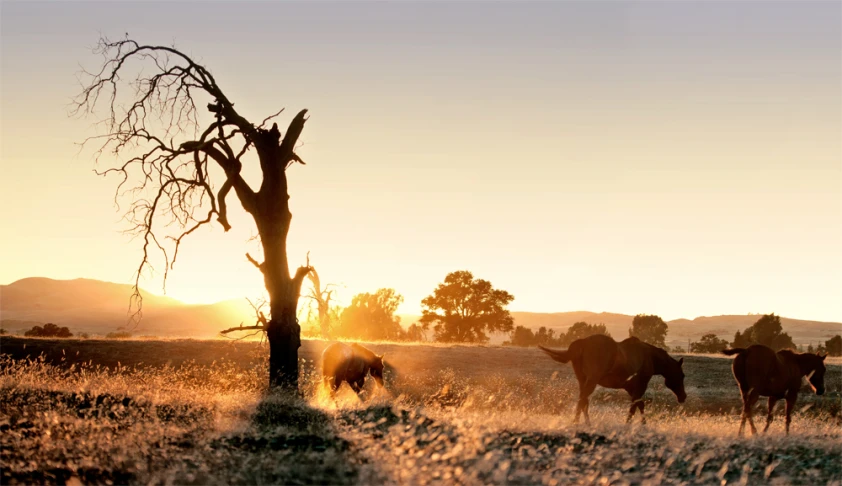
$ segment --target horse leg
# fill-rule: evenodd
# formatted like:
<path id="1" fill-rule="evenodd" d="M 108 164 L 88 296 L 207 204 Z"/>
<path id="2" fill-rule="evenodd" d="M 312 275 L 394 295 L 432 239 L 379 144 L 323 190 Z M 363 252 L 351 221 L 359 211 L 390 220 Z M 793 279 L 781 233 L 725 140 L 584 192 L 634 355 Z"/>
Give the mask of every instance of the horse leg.
<path id="1" fill-rule="evenodd" d="M 335 377 L 326 377 L 324 380 L 324 385 L 327 389 L 328 392 L 331 399 L 333 399 L 337 388 L 337 382 Z"/>
<path id="2" fill-rule="evenodd" d="M 747 419 L 751 429 L 752 435 L 756 435 L 757 431 L 756 427 L 753 421 L 753 414 L 752 410 L 754 406 L 759 398 L 759 394 L 753 392 L 749 394 L 749 400 L 747 404 Z"/>
<path id="3" fill-rule="evenodd" d="M 770 396 L 768 400 L 768 412 L 766 424 L 764 428 L 763 433 L 767 432 L 773 419 L 773 411 L 776 403 L 778 399 Z"/>
<path id="4" fill-rule="evenodd" d="M 756 430 L 751 419 L 751 408 L 759 397 L 753 390 L 749 390 L 742 393 L 743 407 L 740 426 L 738 434 L 741 437 L 744 433 L 745 424 L 748 419 L 754 434 Z"/>
<path id="5" fill-rule="evenodd" d="M 631 423 L 631 422 L 636 411 L 639 410 L 642 416 L 642 423 L 645 423 L 645 416 L 643 416 L 644 409 L 643 406 L 643 400 L 642 395 L 634 394 L 631 397 L 632 401 L 627 418 L 626 424 Z"/>
<path id="6" fill-rule="evenodd" d="M 594 392 L 596 385 L 596 381 L 587 378 L 583 383 L 580 384 L 580 390 L 579 403 L 578 401 L 576 416 L 574 422 L 578 423 L 579 414 L 580 410 L 584 415 L 586 424 L 590 426 L 589 411 L 588 412 L 589 404 L 589 396 Z"/>
<path id="7" fill-rule="evenodd" d="M 640 387 L 634 386 L 627 390 L 631 397 L 632 401 L 627 418 L 627 424 L 631 422 L 636 411 L 639 410 L 642 417 L 642 423 L 645 424 L 644 406 L 643 397 L 646 387 L 644 386 L 640 390 Z"/>
<path id="8" fill-rule="evenodd" d="M 627 424 L 631 423 L 633 416 L 637 409 L 637 403 L 634 398 L 632 398 L 632 402 L 628 413 L 626 422 Z"/>
<path id="9" fill-rule="evenodd" d="M 791 393 L 786 396 L 786 414 L 785 423 L 786 435 L 789 435 L 789 432 L 791 420 L 791 413 L 794 408 L 797 398 L 797 392 L 795 393 Z"/>

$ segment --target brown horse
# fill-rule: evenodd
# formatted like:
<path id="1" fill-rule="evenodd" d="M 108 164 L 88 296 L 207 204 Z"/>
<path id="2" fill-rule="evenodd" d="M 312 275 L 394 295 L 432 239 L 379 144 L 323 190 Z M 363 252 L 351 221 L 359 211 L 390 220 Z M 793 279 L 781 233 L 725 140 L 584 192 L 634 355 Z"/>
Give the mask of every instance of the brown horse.
<path id="1" fill-rule="evenodd" d="M 538 346 L 553 359 L 562 363 L 572 362 L 573 368 L 579 383 L 579 400 L 577 405 L 574 423 L 578 423 L 580 412 L 584 414 L 586 423 L 590 424 L 588 409 L 590 396 L 598 385 L 609 388 L 626 390 L 631 397 L 632 402 L 627 419 L 627 423 L 631 421 L 635 411 L 639 410 L 645 423 L 643 396 L 653 375 L 662 375 L 665 379 L 665 385 L 675 393 L 680 404 L 687 398 L 684 388 L 683 358 L 676 361 L 664 350 L 631 337 L 618 343 L 610 337 L 603 335 L 593 335 L 573 342 L 566 351 L 558 351 Z"/>
<path id="2" fill-rule="evenodd" d="M 740 389 L 743 403 L 743 409 L 739 431 L 739 435 L 743 435 L 746 420 L 748 420 L 753 435 L 757 433 L 752 417 L 752 408 L 760 396 L 768 396 L 768 412 L 764 433 L 768 430 L 773 418 L 773 410 L 777 400 L 786 399 L 786 433 L 789 434 L 792 410 L 795 405 L 803 376 L 807 377 L 810 385 L 818 396 L 824 393 L 825 356 L 809 353 L 797 353 L 790 350 L 775 351 L 763 345 L 752 345 L 747 348 L 726 349 L 722 351 L 725 355 L 737 355 L 732 364 L 732 371 Z"/>
<path id="3" fill-rule="evenodd" d="M 357 394 L 361 391 L 367 374 L 371 374 L 379 386 L 383 387 L 383 378 L 384 366 L 383 355 L 379 356 L 368 349 L 355 343 L 350 344 L 338 343 L 333 343 L 324 350 L 322 360 L 323 381 L 329 388 L 331 397 L 342 382 L 346 382 Z"/>

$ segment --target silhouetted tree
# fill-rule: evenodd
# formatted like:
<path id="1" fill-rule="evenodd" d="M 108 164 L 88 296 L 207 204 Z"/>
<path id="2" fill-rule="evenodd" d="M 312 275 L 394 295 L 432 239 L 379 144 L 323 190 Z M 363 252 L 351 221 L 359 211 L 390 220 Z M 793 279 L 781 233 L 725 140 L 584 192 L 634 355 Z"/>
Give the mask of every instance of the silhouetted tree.
<path id="1" fill-rule="evenodd" d="M 603 335 L 610 336 L 605 325 L 601 323 L 599 324 L 589 324 L 581 321 L 573 324 L 560 338 L 560 344 L 563 346 L 569 346 L 573 341 L 594 335 Z"/>
<path id="2" fill-rule="evenodd" d="M 120 181 L 115 198 L 125 195 L 132 200 L 125 217 L 132 225 L 131 232 L 139 236 L 143 243 L 131 305 L 135 322 L 141 317 L 142 301 L 138 288 L 139 279 L 150 264 L 150 250 L 160 250 L 165 263 L 164 283 L 177 258 L 180 245 L 184 238 L 215 219 L 226 231 L 230 229 L 227 208 L 228 199 L 233 189 L 234 197 L 254 221 L 263 251 L 263 263 L 247 254 L 248 259 L 261 273 L 269 296 L 270 320 L 259 316 L 256 326 L 235 328 L 227 332 L 251 329 L 265 331 L 269 344 L 269 384 L 297 390 L 300 329 L 296 316 L 302 281 L 311 270 L 304 265 L 291 275 L 286 247 L 291 218 L 286 170 L 295 163 L 304 163 L 294 150 L 305 123 L 307 109 L 294 115 L 283 137 L 277 123 L 266 126 L 280 111 L 255 124 L 238 111 L 209 69 L 174 47 L 142 45 L 131 39 L 112 41 L 102 38 L 93 51 L 103 57 L 101 68 L 83 74 L 83 89 L 71 111 L 72 115 L 106 114 L 96 125 L 103 132 L 83 143 L 96 143 L 96 163 L 109 162 L 108 168 L 96 172 L 101 175 L 116 174 Z M 256 166 L 262 176 L 258 190 L 254 190 L 242 174 L 246 154 L 256 154 Z M 208 115 L 197 109 L 206 102 Z M 168 228 L 178 229 L 167 235 Z"/>
<path id="3" fill-rule="evenodd" d="M 523 326 L 516 326 L 511 333 L 510 339 L 504 342 L 503 345 L 508 345 L 524 347 L 528 347 L 536 345 L 537 343 L 535 335 L 532 330 Z"/>
<path id="4" fill-rule="evenodd" d="M 665 340 L 668 330 L 667 324 L 658 315 L 650 315 L 638 314 L 633 319 L 632 326 L 628 333 L 630 337 L 636 337 L 642 341 L 662 348 L 666 348 Z"/>
<path id="5" fill-rule="evenodd" d="M 739 331 L 735 334 L 735 339 L 731 346 L 736 347 L 745 347 L 755 344 L 760 344 L 771 348 L 775 350 L 786 349 L 795 349 L 796 347 L 791 337 L 788 333 L 783 332 L 780 317 L 772 313 L 763 316 L 750 327 L 745 329 L 741 334 Z"/>
<path id="6" fill-rule="evenodd" d="M 25 332 L 24 336 L 33 337 L 52 337 L 65 338 L 72 337 L 72 333 L 68 327 L 60 327 L 52 323 L 48 323 L 43 326 L 35 326 L 31 329 Z"/>
<path id="7" fill-rule="evenodd" d="M 330 333 L 333 322 L 330 303 L 334 295 L 334 289 L 329 288 L 335 284 L 328 284 L 323 287 L 318 273 L 315 267 L 309 266 L 309 257 L 306 265 L 310 267 L 310 271 L 307 275 L 311 282 L 312 286 L 306 296 L 311 299 L 316 304 L 318 315 L 318 319 L 321 337 L 324 339 L 330 339 Z"/>
<path id="8" fill-rule="evenodd" d="M 422 300 L 422 315 L 420 322 L 425 325 L 434 324 L 435 340 L 445 342 L 488 342 L 487 332 L 510 332 L 513 327 L 513 319 L 506 307 L 515 297 L 505 291 L 493 288 L 490 282 L 480 279 L 475 279 L 470 271 L 456 271 L 447 275 L 443 283 L 439 284 L 433 294 Z"/>
<path id="9" fill-rule="evenodd" d="M 831 356 L 842 356 L 842 335 L 836 335 L 831 338 L 825 342 L 825 349 L 827 353 Z"/>
<path id="10" fill-rule="evenodd" d="M 394 314 L 403 301 L 403 297 L 390 288 L 383 288 L 374 293 L 360 293 L 353 297 L 351 304 L 342 311 L 339 326 L 334 330 L 337 337 L 351 338 L 365 340 L 401 340 L 403 336 L 403 330 L 400 325 L 400 318 Z"/>
<path id="11" fill-rule="evenodd" d="M 423 326 L 417 323 L 413 323 L 406 331 L 403 337 L 403 340 L 414 342 L 423 342 L 427 341 L 427 333 Z"/>
<path id="12" fill-rule="evenodd" d="M 717 334 L 711 333 L 707 333 L 697 342 L 693 342 L 690 346 L 690 352 L 695 353 L 707 353 L 712 354 L 719 353 L 724 349 L 728 347 L 728 343 L 726 340 L 718 338 Z"/>
<path id="13" fill-rule="evenodd" d="M 731 345 L 736 348 L 744 348 L 752 345 L 750 328 L 741 333 L 742 332 L 736 330 L 734 340 Z"/>

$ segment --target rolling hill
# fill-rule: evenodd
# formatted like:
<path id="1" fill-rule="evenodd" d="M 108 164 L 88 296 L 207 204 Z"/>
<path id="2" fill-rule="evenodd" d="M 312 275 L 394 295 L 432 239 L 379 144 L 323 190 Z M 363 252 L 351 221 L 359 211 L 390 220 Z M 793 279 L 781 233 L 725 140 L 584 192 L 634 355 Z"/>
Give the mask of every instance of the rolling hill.
<path id="1" fill-rule="evenodd" d="M 45 278 L 26 278 L 7 285 L 0 285 L 0 320 L 4 328 L 13 333 L 49 322 L 70 327 L 72 331 L 105 334 L 126 327 L 128 300 L 132 291 L 130 285 L 88 279 L 56 280 Z M 175 299 L 141 291 L 144 298 L 142 322 L 134 331 L 137 335 L 152 335 L 166 337 L 190 337 L 203 338 L 216 336 L 220 330 L 244 323 L 248 326 L 254 320 L 251 306 L 243 299 L 231 300 L 205 305 L 189 305 Z M 604 312 L 576 311 L 552 313 L 512 312 L 516 324 L 532 329 L 537 329 L 542 326 L 562 332 L 576 322 L 603 323 L 614 338 L 626 338 L 634 316 Z M 687 346 L 688 339 L 696 340 L 706 333 L 711 333 L 730 341 L 736 332 L 752 325 L 760 316 L 756 315 L 724 315 L 668 321 L 669 331 L 666 342 L 671 346 Z M 781 317 L 784 330 L 792 335 L 796 344 L 818 343 L 842 332 L 842 323 L 813 321 Z M 400 320 L 405 327 L 418 321 L 419 315 L 403 314 Z M 499 334 L 492 336 L 491 343 L 499 344 L 509 336 Z"/>
<path id="2" fill-rule="evenodd" d="M 57 280 L 39 277 L 22 279 L 8 285 L 0 285 L 0 319 L 4 328 L 12 332 L 30 328 L 37 323 L 51 322 L 63 326 L 68 326 L 72 331 L 102 334 L 122 329 L 127 325 L 129 297 L 132 293 L 132 286 L 89 279 Z M 210 337 L 216 335 L 220 330 L 237 325 L 241 322 L 248 324 L 253 320 L 251 308 L 245 300 L 234 300 L 205 305 L 189 305 L 169 297 L 159 296 L 142 290 L 143 302 L 143 319 L 134 331 L 140 335 L 151 335 L 173 337 Z"/>

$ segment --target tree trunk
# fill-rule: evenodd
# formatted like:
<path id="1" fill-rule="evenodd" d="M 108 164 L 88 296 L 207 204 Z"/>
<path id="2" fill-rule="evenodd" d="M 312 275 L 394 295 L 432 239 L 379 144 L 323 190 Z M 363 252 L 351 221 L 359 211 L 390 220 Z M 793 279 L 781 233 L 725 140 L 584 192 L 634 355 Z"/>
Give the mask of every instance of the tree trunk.
<path id="1" fill-rule="evenodd" d="M 294 313 L 283 312 L 278 318 L 274 317 L 269 321 L 267 332 L 270 350 L 269 361 L 269 381 L 270 387 L 294 391 L 298 390 L 298 349 L 301 343 L 300 338 L 300 327 Z"/>
<path id="2" fill-rule="evenodd" d="M 297 309 L 301 285 L 304 275 L 300 268 L 294 279 L 290 277 L 286 256 L 285 231 L 282 232 L 284 238 L 279 238 L 277 233 L 270 231 L 260 232 L 264 248 L 265 260 L 261 267 L 264 277 L 266 288 L 269 294 L 271 318 L 268 323 L 266 331 L 270 349 L 269 364 L 269 387 L 276 387 L 293 391 L 298 389 L 298 350 L 300 346 L 300 327 L 297 320 Z M 276 218 L 271 225 L 275 228 L 289 226 Z"/>
<path id="3" fill-rule="evenodd" d="M 279 145 L 280 133 L 275 125 L 269 130 L 258 130 L 255 142 L 263 174 L 263 180 L 252 211 L 264 251 L 264 262 L 258 265 L 264 276 L 265 287 L 269 295 L 271 317 L 266 327 L 270 350 L 269 363 L 269 387 L 284 389 L 288 391 L 298 391 L 298 349 L 301 345 L 299 325 L 297 319 L 297 307 L 303 280 L 310 270 L 309 266 L 299 267 L 294 277 L 290 276 L 286 247 L 292 215 L 289 209 L 289 196 L 285 170 L 289 161 L 296 159 L 293 149 L 305 121 L 306 110 L 302 110 L 291 123 L 286 135 Z"/>

